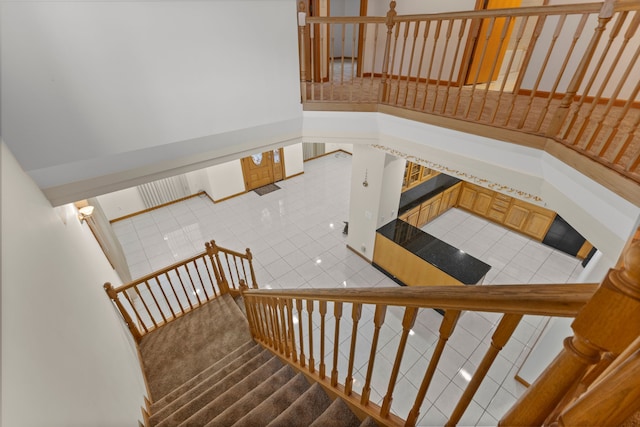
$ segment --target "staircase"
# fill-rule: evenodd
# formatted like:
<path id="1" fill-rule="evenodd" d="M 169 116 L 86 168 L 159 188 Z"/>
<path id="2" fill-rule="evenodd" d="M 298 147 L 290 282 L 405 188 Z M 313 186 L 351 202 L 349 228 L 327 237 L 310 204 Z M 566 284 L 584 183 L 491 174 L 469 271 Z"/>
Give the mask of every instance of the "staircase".
<path id="1" fill-rule="evenodd" d="M 311 384 L 304 375 L 285 364 L 270 351 L 252 341 L 244 314 L 228 293 L 141 338 L 140 349 L 151 395 L 155 402 L 151 406 L 150 425 L 159 427 L 178 426 L 350 426 L 377 426 L 370 417 L 361 422 L 341 399 L 332 400 L 318 383 Z"/>

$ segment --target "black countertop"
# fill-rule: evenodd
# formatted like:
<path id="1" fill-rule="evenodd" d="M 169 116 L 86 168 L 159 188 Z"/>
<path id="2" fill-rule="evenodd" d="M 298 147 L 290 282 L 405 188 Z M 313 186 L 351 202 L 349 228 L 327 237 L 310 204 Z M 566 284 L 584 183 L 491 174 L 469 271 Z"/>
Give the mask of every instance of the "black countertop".
<path id="1" fill-rule="evenodd" d="M 481 280 L 491 268 L 491 266 L 466 253 L 403 221 L 396 219 L 378 229 L 377 232 L 444 272 L 466 285 L 474 285 L 480 282 Z"/>
<path id="2" fill-rule="evenodd" d="M 461 181 L 460 179 L 441 173 L 419 185 L 404 192 L 401 195 L 399 204 L 398 213 L 400 215 L 417 206 L 423 202 L 433 197 L 451 187 Z"/>

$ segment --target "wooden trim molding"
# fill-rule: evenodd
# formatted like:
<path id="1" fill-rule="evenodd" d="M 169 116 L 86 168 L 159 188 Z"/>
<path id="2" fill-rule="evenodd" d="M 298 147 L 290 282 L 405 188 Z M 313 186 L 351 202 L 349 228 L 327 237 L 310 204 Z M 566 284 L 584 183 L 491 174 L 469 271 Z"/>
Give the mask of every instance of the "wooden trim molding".
<path id="1" fill-rule="evenodd" d="M 210 200 L 214 200 L 204 191 L 202 191 L 195 194 L 181 198 L 175 200 L 170 202 L 164 203 L 160 205 L 149 208 L 113 219 L 108 222 L 113 223 L 123 220 L 134 217 L 141 214 L 150 212 L 157 209 L 161 208 L 180 202 L 196 197 L 201 197 L 199 196 L 206 195 Z"/>
<path id="2" fill-rule="evenodd" d="M 368 263 L 370 264 L 373 262 L 367 258 L 358 251 L 349 245 L 347 243 L 346 247 L 350 250 Z"/>

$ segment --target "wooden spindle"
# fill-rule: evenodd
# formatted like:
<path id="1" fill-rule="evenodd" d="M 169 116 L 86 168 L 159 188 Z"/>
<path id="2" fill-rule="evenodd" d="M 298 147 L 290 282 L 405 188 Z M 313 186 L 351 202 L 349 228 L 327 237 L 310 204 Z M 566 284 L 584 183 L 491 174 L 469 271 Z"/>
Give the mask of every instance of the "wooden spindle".
<path id="1" fill-rule="evenodd" d="M 159 313 L 162 318 L 164 323 L 168 322 L 167 321 L 163 311 L 158 302 L 155 295 L 155 292 L 152 291 L 148 281 L 144 281 L 144 283 L 147 289 L 151 296 L 154 303 L 157 308 Z"/>
<path id="2" fill-rule="evenodd" d="M 283 299 L 279 298 L 277 300 L 277 305 L 279 312 L 280 319 L 281 337 L 283 344 L 285 357 L 290 358 L 289 338 L 288 340 L 289 334 L 287 328 L 285 316 L 285 304 Z"/>
<path id="3" fill-rule="evenodd" d="M 467 119 L 471 110 L 474 98 L 476 87 L 477 86 L 481 70 L 485 60 L 486 53 L 490 44 L 489 40 L 494 28 L 496 17 L 490 17 L 483 46 L 478 62 L 477 68 L 475 74 L 473 78 L 472 86 L 470 92 L 470 97 L 464 115 Z M 483 22 L 483 27 L 486 22 Z M 489 82 L 485 83 L 489 85 Z"/>
<path id="4" fill-rule="evenodd" d="M 193 305 L 191 301 L 191 299 L 184 284 L 184 283 L 180 274 L 179 268 L 177 268 L 174 270 L 177 276 L 188 303 L 191 310 L 193 309 Z"/>
<path id="5" fill-rule="evenodd" d="M 142 303 L 144 308 L 148 315 L 150 320 L 153 324 L 156 329 L 158 327 L 158 325 L 150 311 L 148 307 L 137 286 L 136 285 L 133 289 Z"/>
<path id="6" fill-rule="evenodd" d="M 358 331 L 358 324 L 361 316 L 362 308 L 362 304 L 358 303 L 353 303 L 352 310 L 352 322 L 351 341 L 348 364 L 348 369 L 347 376 L 345 380 L 345 394 L 351 395 L 353 384 L 353 370 L 355 358 L 355 354 Z"/>
<path id="7" fill-rule="evenodd" d="M 205 301 L 209 301 L 209 296 L 206 290 L 205 282 L 202 280 L 202 276 L 199 269 L 197 264 L 197 260 L 194 260 L 193 263 L 194 266 L 200 283 L 202 288 L 203 294 L 204 292 Z"/>
<path id="8" fill-rule="evenodd" d="M 406 426 L 411 427 L 416 425 L 422 404 L 426 395 L 447 342 L 455 328 L 461 312 L 456 310 L 447 310 L 440 325 L 439 332 L 439 338 L 422 381 L 412 408 L 407 417 Z"/>
<path id="9" fill-rule="evenodd" d="M 395 20 L 394 19 L 397 14 L 395 10 L 396 5 L 396 1 L 390 1 L 390 9 L 387 13 L 385 23 L 387 31 L 383 61 L 380 96 L 379 102 L 383 103 L 386 101 L 389 89 L 388 77 L 389 69 L 389 58 L 391 50 L 391 43 L 393 28 L 395 24 Z"/>
<path id="10" fill-rule="evenodd" d="M 165 276 L 167 280 L 170 284 L 171 289 L 178 305 L 181 311 L 181 314 L 185 315 L 185 311 L 183 306 L 179 298 L 174 285 L 168 273 L 169 272 L 165 272 Z"/>
<path id="11" fill-rule="evenodd" d="M 377 348 L 380 330 L 384 323 L 386 312 L 386 305 L 376 305 L 374 317 L 374 331 L 370 353 L 367 370 L 365 381 L 362 392 L 361 401 L 361 405 L 367 405 L 370 398 L 371 386 L 371 382 L 377 350 Z"/>
<path id="12" fill-rule="evenodd" d="M 431 52 L 427 74 L 425 78 L 425 86 L 421 109 L 425 110 L 428 94 L 429 83 L 431 78 L 433 66 L 435 59 L 436 50 L 439 37 L 441 29 L 441 25 L 442 21 L 438 19 L 436 26 L 434 34 L 433 45 Z M 437 94 L 438 89 L 436 85 L 435 91 Z"/>
<path id="13" fill-rule="evenodd" d="M 193 290 L 193 294 L 196 298 L 198 302 L 198 306 L 202 306 L 202 302 L 200 299 L 199 293 L 198 293 L 189 268 L 188 264 L 185 264 L 184 267 L 186 271 L 187 275 L 189 279 L 189 283 L 191 284 L 191 289 Z"/>
<path id="14" fill-rule="evenodd" d="M 301 367 L 305 367 L 306 361 L 306 357 L 304 353 L 304 342 L 303 327 L 302 304 L 302 300 L 297 298 L 295 302 L 298 313 L 298 317 L 299 339 L 299 345 L 300 349 L 299 354 L 299 363 Z"/>
<path id="15" fill-rule="evenodd" d="M 511 337 L 523 316 L 518 314 L 505 314 L 498 325 L 492 337 L 491 345 L 490 346 L 456 406 L 450 418 L 445 426 L 453 426 L 457 425 L 494 361 L 500 351 Z"/>
<path id="16" fill-rule="evenodd" d="M 413 66 L 415 51 L 416 43 L 418 38 L 421 21 L 414 21 L 414 29 L 411 46 L 410 60 L 409 63 L 404 93 L 404 99 L 402 105 L 406 107 L 407 103 L 410 83 L 409 83 Z M 415 86 L 417 90 L 419 79 L 419 73 L 416 77 L 416 82 Z"/>
<path id="17" fill-rule="evenodd" d="M 130 331 L 136 342 L 140 342 L 142 336 L 140 332 L 131 318 L 128 312 L 119 300 L 117 293 L 113 287 L 110 282 L 106 282 L 103 286 L 107 294 L 116 306 L 123 317 L 125 323 Z"/>
<path id="18" fill-rule="evenodd" d="M 170 303 L 162 286 L 159 280 L 159 276 L 156 276 L 155 279 L 156 283 L 159 288 L 170 311 L 173 319 L 176 317 L 175 313 Z"/>
<path id="19" fill-rule="evenodd" d="M 408 36 L 409 34 L 410 22 L 405 22 L 404 27 L 402 47 L 400 59 L 395 95 L 394 104 L 398 104 L 398 100 L 400 89 L 402 77 L 406 47 Z M 407 74 L 407 78 L 406 82 L 408 86 L 408 77 L 410 73 L 411 69 L 410 68 Z M 399 32 L 399 25 L 398 30 Z"/>
<path id="20" fill-rule="evenodd" d="M 454 104 L 453 109 L 452 116 L 456 116 L 460 106 L 461 94 L 463 93 L 464 87 L 463 88 L 465 76 L 469 73 L 469 67 L 472 59 L 463 54 L 462 62 L 462 70 L 460 74 L 462 80 L 459 85 Z M 469 33 L 470 42 L 469 42 L 471 46 L 474 46 L 477 42 L 483 20 L 480 18 L 472 18 Z"/>
<path id="21" fill-rule="evenodd" d="M 145 322 L 144 321 L 140 315 L 133 302 L 129 296 L 128 294 L 128 290 L 123 292 L 122 293 L 129 304 L 132 308 L 138 322 L 142 327 L 145 333 L 149 332 Z"/>
<path id="22" fill-rule="evenodd" d="M 398 22 L 395 27 L 395 36 L 394 42 L 392 47 L 391 58 L 390 70 L 389 71 L 390 75 L 388 80 L 389 84 L 389 90 L 386 99 L 383 101 L 386 103 L 391 103 L 391 94 L 393 91 L 393 77 L 395 70 L 395 63 L 397 55 L 398 42 L 400 33 L 400 26 L 401 26 Z"/>
<path id="23" fill-rule="evenodd" d="M 457 37 L 455 52 L 453 56 L 453 61 L 451 65 L 444 97 L 440 111 L 440 114 L 444 114 L 448 103 L 451 87 L 453 80 L 454 71 L 456 68 L 456 62 L 459 56 L 459 53 L 465 33 L 467 23 L 467 19 L 465 18 L 460 21 L 460 25 Z M 460 58 L 461 61 L 465 61 L 464 54 Z M 461 89 L 458 89 L 458 96 L 459 97 Z M 469 60 L 464 63 L 468 64 Z"/>
<path id="24" fill-rule="evenodd" d="M 326 375 L 325 354 L 325 321 L 327 309 L 327 301 L 319 301 L 320 327 L 320 354 L 319 375 L 321 379 L 324 379 Z"/>
<path id="25" fill-rule="evenodd" d="M 415 91 L 412 106 L 415 109 L 419 93 L 419 82 L 421 77 L 423 62 L 424 64 L 424 54 L 426 49 L 428 36 L 430 29 L 430 25 L 431 21 L 427 20 L 425 23 L 425 29 L 423 35 L 423 44 L 421 49 L 417 73 Z M 428 81 L 428 75 L 426 79 Z"/>
<path id="26" fill-rule="evenodd" d="M 305 33 L 308 25 L 306 22 L 306 7 L 304 1 L 299 1 L 298 6 L 298 22 L 299 36 L 298 40 L 299 44 L 299 56 L 300 60 L 299 64 L 300 68 L 300 80 L 301 100 L 303 103 L 307 101 L 307 88 L 306 65 L 306 58 L 307 58 Z"/>
<path id="27" fill-rule="evenodd" d="M 384 419 L 389 415 L 393 397 L 393 393 L 396 383 L 409 333 L 414 324 L 417 315 L 418 309 L 414 307 L 406 307 L 402 323 L 403 330 L 388 385 L 387 391 L 382 404 L 380 414 Z"/>
<path id="28" fill-rule="evenodd" d="M 339 341 L 339 337 L 340 323 L 342 315 L 342 302 L 334 302 L 334 308 L 335 330 L 334 334 L 333 351 L 333 366 L 331 376 L 331 386 L 336 387 L 338 383 L 338 367 Z"/>
<path id="29" fill-rule="evenodd" d="M 211 286 L 213 296 L 215 299 L 218 295 L 218 294 L 214 285 L 214 280 L 211 275 L 211 269 L 209 268 L 209 264 L 206 257 L 203 257 L 203 262 L 205 266 L 206 271 L 208 280 L 208 282 Z"/>
<path id="30" fill-rule="evenodd" d="M 306 305 L 308 317 L 308 327 L 309 333 L 308 335 L 309 349 L 308 368 L 311 373 L 315 373 L 315 363 L 313 347 L 313 321 L 312 316 L 313 318 L 314 301 L 310 299 L 306 301 Z"/>
<path id="31" fill-rule="evenodd" d="M 436 89 L 434 95 L 434 99 L 432 104 L 431 113 L 435 112 L 435 109 L 440 89 L 442 74 L 446 58 L 448 52 L 448 48 L 450 40 L 452 33 L 453 25 L 452 20 L 447 20 L 447 27 L 445 35 L 445 42 L 442 56 L 439 62 L 439 64 L 436 82 Z"/>
<path id="32" fill-rule="evenodd" d="M 289 334 L 288 337 L 290 341 L 291 357 L 294 363 L 297 362 L 298 358 L 296 350 L 295 335 L 293 320 L 293 301 L 290 299 L 286 299 L 285 302 L 287 312 L 288 330 Z"/>

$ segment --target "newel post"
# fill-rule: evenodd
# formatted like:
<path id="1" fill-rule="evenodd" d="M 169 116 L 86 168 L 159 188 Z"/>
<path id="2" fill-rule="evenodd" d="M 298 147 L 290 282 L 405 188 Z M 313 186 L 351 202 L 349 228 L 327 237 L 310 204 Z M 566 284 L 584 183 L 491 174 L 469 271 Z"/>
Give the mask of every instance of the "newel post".
<path id="1" fill-rule="evenodd" d="M 572 325 L 574 336 L 566 339 L 564 343 L 564 349 L 500 421 L 500 426 L 522 426 L 541 425 L 575 383 L 579 381 L 588 369 L 600 360 L 601 354 L 610 352 L 617 356 L 638 337 L 640 321 L 640 242 L 635 242 L 624 255 L 624 267 L 618 270 L 611 269 L 592 297 L 578 314 Z"/>
<path id="2" fill-rule="evenodd" d="M 383 59 L 382 74 L 380 96 L 380 103 L 385 102 L 388 92 L 388 79 L 391 45 L 393 28 L 395 24 L 394 18 L 396 17 L 397 13 L 395 10 L 396 5 L 396 1 L 390 1 L 390 10 L 387 12 L 385 24 L 387 27 L 387 34 Z"/>
<path id="3" fill-rule="evenodd" d="M 225 294 L 229 293 L 229 288 L 227 280 L 225 276 L 219 256 L 219 249 L 213 239 L 209 242 L 205 242 L 206 252 L 210 259 L 213 269 L 215 278 L 220 290 L 220 294 Z"/>
<path id="4" fill-rule="evenodd" d="M 587 70 L 591 62 L 607 24 L 611 20 L 614 10 L 614 0 L 605 0 L 598 15 L 598 24 L 591 39 L 573 76 L 567 88 L 566 92 L 551 121 L 546 135 L 550 137 L 555 137 L 561 129 L 569 112 L 569 108 L 584 79 Z"/>
<path id="5" fill-rule="evenodd" d="M 106 282 L 103 286 L 106 292 L 109 297 L 114 303 L 123 317 L 124 320 L 128 328 L 132 334 L 136 342 L 140 342 L 142 336 L 128 313 L 120 302 L 118 298 L 117 293 L 113 287 L 110 282 Z"/>
<path id="6" fill-rule="evenodd" d="M 254 289 L 258 289 L 258 286 L 252 261 L 253 257 L 253 256 L 249 248 L 246 248 L 246 259 L 248 260 L 251 277 L 251 287 Z"/>

